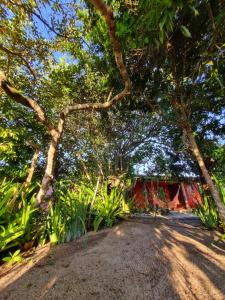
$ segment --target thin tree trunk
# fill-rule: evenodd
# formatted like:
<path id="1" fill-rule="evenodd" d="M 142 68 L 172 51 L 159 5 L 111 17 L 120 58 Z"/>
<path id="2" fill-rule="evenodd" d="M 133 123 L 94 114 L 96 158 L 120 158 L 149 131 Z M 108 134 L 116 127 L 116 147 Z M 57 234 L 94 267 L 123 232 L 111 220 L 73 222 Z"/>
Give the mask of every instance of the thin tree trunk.
<path id="1" fill-rule="evenodd" d="M 31 183 L 33 176 L 36 166 L 40 151 L 39 149 L 36 149 L 32 159 L 30 168 L 28 172 L 28 175 L 25 181 L 25 187 L 26 187 Z"/>
<path id="2" fill-rule="evenodd" d="M 225 223 L 225 207 L 221 200 L 219 192 L 216 186 L 213 182 L 206 167 L 203 157 L 196 142 L 196 140 L 192 130 L 190 127 L 185 128 L 190 146 L 190 148 L 200 168 L 206 182 L 207 183 L 212 196 L 216 204 L 221 218 L 224 223 Z"/>
<path id="3" fill-rule="evenodd" d="M 91 176 L 89 174 L 86 166 L 80 153 L 77 153 L 77 156 L 80 160 L 81 165 L 84 171 L 84 175 L 85 174 L 87 179 L 91 182 Z"/>
<path id="4" fill-rule="evenodd" d="M 51 137 L 52 137 L 49 148 L 47 158 L 47 162 L 44 175 L 42 181 L 36 200 L 37 205 L 41 203 L 45 196 L 49 186 L 52 181 L 54 177 L 54 170 L 57 157 L 57 152 L 60 140 L 61 139 L 64 127 L 65 119 L 65 115 L 61 116 L 59 121 L 57 130 L 53 129 L 51 132 Z"/>

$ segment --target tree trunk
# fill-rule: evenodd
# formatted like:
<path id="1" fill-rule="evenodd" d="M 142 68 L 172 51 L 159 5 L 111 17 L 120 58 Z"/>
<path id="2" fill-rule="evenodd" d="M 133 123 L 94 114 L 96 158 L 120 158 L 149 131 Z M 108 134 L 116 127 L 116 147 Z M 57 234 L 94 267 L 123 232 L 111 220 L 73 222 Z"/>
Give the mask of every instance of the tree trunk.
<path id="1" fill-rule="evenodd" d="M 30 108 L 33 110 L 39 122 L 46 127 L 51 136 L 51 142 L 49 147 L 45 172 L 36 200 L 37 206 L 43 200 L 47 191 L 49 184 L 53 180 L 55 162 L 57 157 L 57 149 L 63 130 L 65 118 L 71 112 L 82 110 L 95 110 L 108 109 L 131 93 L 131 82 L 124 63 L 119 41 L 116 35 L 116 24 L 111 6 L 109 6 L 102 0 L 90 0 L 104 18 L 109 30 L 109 34 L 113 48 L 115 60 L 118 69 L 124 83 L 124 87 L 123 90 L 111 98 L 112 94 L 112 89 L 106 101 L 107 102 L 85 103 L 77 103 L 66 107 L 62 110 L 58 125 L 56 129 L 49 119 L 45 111 L 38 103 L 38 102 L 29 97 L 23 95 L 9 83 L 4 73 L 0 70 L 0 88 L 2 88 L 9 97 L 18 103 Z"/>
<path id="2" fill-rule="evenodd" d="M 59 120 L 58 126 L 57 129 L 53 129 L 51 132 L 51 140 L 48 152 L 47 158 L 47 162 L 44 175 L 42 181 L 38 194 L 37 193 L 36 204 L 38 205 L 42 202 L 45 196 L 49 186 L 52 181 L 54 177 L 54 172 L 57 155 L 58 146 L 63 132 L 65 119 L 65 116 L 61 116 Z"/>
<path id="3" fill-rule="evenodd" d="M 216 204 L 221 218 L 225 225 L 225 207 L 221 200 L 219 192 L 216 186 L 213 182 L 206 167 L 203 157 L 196 142 L 196 140 L 192 130 L 190 127 L 185 128 L 190 146 L 190 148 L 200 168 L 204 178 L 206 182 L 207 183 L 212 196 Z"/>
<path id="4" fill-rule="evenodd" d="M 31 183 L 35 169 L 39 155 L 40 151 L 39 149 L 36 149 L 32 159 L 30 168 L 28 172 L 28 175 L 25 182 L 25 187 L 26 187 Z"/>

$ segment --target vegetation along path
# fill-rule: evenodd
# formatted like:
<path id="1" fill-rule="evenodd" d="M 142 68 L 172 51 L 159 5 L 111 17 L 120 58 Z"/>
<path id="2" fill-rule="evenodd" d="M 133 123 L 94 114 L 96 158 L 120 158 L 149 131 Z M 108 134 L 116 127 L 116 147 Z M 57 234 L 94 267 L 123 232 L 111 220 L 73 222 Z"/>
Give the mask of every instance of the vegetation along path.
<path id="1" fill-rule="evenodd" d="M 1 299 L 113 299 L 199 299 L 222 300 L 225 296 L 225 250 L 217 244 L 213 243 L 213 239 L 217 239 L 216 233 L 208 231 L 190 224 L 183 224 L 173 220 L 141 220 L 125 221 L 110 229 L 103 230 L 97 233 L 89 233 L 88 237 L 62 245 L 50 250 L 48 245 L 38 250 L 31 261 L 15 267 L 9 271 L 1 270 L 0 284 L 1 288 Z"/>

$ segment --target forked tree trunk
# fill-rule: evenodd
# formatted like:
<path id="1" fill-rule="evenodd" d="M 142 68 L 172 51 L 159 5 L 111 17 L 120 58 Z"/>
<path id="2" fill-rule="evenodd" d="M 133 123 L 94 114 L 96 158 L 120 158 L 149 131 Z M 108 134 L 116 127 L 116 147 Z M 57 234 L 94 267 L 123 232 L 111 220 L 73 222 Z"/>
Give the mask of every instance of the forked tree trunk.
<path id="1" fill-rule="evenodd" d="M 187 135 L 190 146 L 190 148 L 200 168 L 204 178 L 206 182 L 207 183 L 212 196 L 216 204 L 221 218 L 225 225 L 225 207 L 221 200 L 219 192 L 216 186 L 213 182 L 206 167 L 203 157 L 196 142 L 196 140 L 192 130 L 190 127 L 187 127 L 186 130 Z"/>
<path id="2" fill-rule="evenodd" d="M 51 140 L 48 151 L 47 157 L 47 161 L 45 171 L 39 191 L 36 198 L 36 203 L 37 205 L 41 203 L 45 196 L 49 186 L 52 181 L 54 177 L 54 173 L 55 165 L 57 157 L 57 152 L 60 140 L 62 136 L 63 131 L 64 127 L 65 119 L 64 115 L 63 118 L 61 115 L 58 125 L 57 129 L 53 129 L 51 132 Z"/>

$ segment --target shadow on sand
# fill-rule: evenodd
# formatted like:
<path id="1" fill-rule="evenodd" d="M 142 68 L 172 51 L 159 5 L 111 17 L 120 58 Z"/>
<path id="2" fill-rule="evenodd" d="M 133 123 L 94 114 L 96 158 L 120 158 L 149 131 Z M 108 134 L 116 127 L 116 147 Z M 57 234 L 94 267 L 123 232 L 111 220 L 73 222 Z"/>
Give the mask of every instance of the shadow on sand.
<path id="1" fill-rule="evenodd" d="M 212 244 L 215 233 L 174 221 L 147 221 L 135 220 L 131 222 L 123 222 L 119 225 L 112 228 L 95 233 L 89 233 L 87 239 L 83 239 L 55 247 L 52 251 L 46 250 L 42 258 L 26 270 L 26 266 L 18 266 L 0 278 L 0 283 L 3 287 L 0 295 L 0 299 L 77 299 L 81 300 L 86 299 L 163 299 L 202 299 L 219 300 L 225 299 L 225 250 Z"/>

